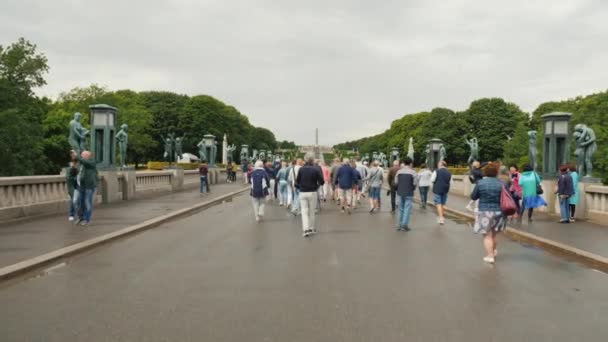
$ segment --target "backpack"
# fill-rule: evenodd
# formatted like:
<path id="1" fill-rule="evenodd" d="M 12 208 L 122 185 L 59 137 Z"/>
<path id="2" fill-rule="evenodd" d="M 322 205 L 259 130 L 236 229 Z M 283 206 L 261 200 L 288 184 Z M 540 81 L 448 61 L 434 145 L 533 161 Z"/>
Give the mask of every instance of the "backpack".
<path id="1" fill-rule="evenodd" d="M 514 215 L 517 211 L 517 207 L 511 195 L 507 189 L 503 186 L 501 186 L 500 202 L 500 206 L 502 213 L 506 216 L 510 216 Z"/>

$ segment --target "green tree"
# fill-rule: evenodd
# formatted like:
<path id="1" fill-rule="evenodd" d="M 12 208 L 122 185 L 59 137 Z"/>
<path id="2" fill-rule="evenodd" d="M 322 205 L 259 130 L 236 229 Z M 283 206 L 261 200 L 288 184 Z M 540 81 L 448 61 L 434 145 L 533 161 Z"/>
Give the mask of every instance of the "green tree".
<path id="1" fill-rule="evenodd" d="M 500 98 L 484 98 L 471 103 L 468 109 L 463 113 L 468 125 L 468 135 L 478 137 L 480 149 L 480 159 L 484 161 L 496 160 L 502 158 L 504 150 L 504 146 L 511 137 L 513 137 L 515 130 L 521 122 L 527 122 L 527 114 L 522 111 L 519 107 Z"/>
<path id="2" fill-rule="evenodd" d="M 0 176 L 29 175 L 37 173 L 45 163 L 43 158 L 40 138 L 42 134 L 41 120 L 48 103 L 47 99 L 40 99 L 34 96 L 33 89 L 46 84 L 44 76 L 48 71 L 47 58 L 42 54 L 37 53 L 36 46 L 21 37 L 18 41 L 6 47 L 0 45 L 0 160 Z"/>

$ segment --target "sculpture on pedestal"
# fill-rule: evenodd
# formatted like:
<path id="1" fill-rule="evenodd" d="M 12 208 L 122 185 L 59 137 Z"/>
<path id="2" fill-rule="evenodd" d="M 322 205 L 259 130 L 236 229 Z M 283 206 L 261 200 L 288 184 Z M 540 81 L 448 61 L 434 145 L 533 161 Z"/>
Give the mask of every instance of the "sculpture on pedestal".
<path id="1" fill-rule="evenodd" d="M 446 149 L 444 144 L 442 144 L 439 151 L 439 160 L 441 161 L 445 161 L 447 157 L 447 154 Z"/>
<path id="2" fill-rule="evenodd" d="M 258 155 L 258 151 L 257 149 L 253 149 L 252 154 L 251 161 L 253 162 L 257 161 L 259 156 Z"/>
<path id="3" fill-rule="evenodd" d="M 380 154 L 379 152 L 378 159 L 381 166 L 386 167 L 387 165 L 386 155 L 382 152 Z"/>
<path id="4" fill-rule="evenodd" d="M 427 167 L 432 167 L 429 164 L 429 158 L 431 147 L 430 149 L 430 144 L 427 144 L 425 147 L 424 153 L 425 157 L 425 163 Z"/>
<path id="5" fill-rule="evenodd" d="M 122 126 L 121 124 L 121 130 L 116 134 L 115 139 L 117 140 L 120 159 L 120 164 L 122 168 L 126 167 L 126 159 L 128 143 L 128 126 L 127 124 L 123 124 Z"/>
<path id="6" fill-rule="evenodd" d="M 415 154 L 413 143 L 413 137 L 410 137 L 408 147 L 407 157 L 408 156 L 413 162 L 414 158 L 414 154 Z"/>
<path id="7" fill-rule="evenodd" d="M 470 149 L 470 154 L 467 161 L 467 164 L 470 165 L 475 161 L 479 161 L 479 149 L 478 142 L 477 138 L 474 137 L 469 140 L 465 135 L 465 140 Z"/>
<path id="8" fill-rule="evenodd" d="M 249 158 L 248 145 L 242 145 L 241 148 L 240 155 L 240 159 L 241 163 L 245 163 L 244 162 L 249 160 Z"/>
<path id="9" fill-rule="evenodd" d="M 597 149 L 596 138 L 595 132 L 591 128 L 584 124 L 575 125 L 573 134 L 575 141 L 576 149 L 574 153 L 576 158 L 577 166 L 578 174 L 584 177 L 592 177 L 592 156 Z"/>
<path id="10" fill-rule="evenodd" d="M 210 158 L 209 163 L 210 167 L 213 167 L 215 164 L 217 156 L 217 140 L 216 142 L 214 138 L 212 145 L 210 149 Z"/>
<path id="11" fill-rule="evenodd" d="M 529 164 L 533 169 L 535 172 L 537 168 L 536 155 L 537 157 L 536 139 L 537 131 L 533 130 L 527 132 L 528 136 L 529 145 L 529 149 L 528 154 Z"/>
<path id="12" fill-rule="evenodd" d="M 372 161 L 374 161 L 378 160 L 378 152 L 372 152 Z"/>
<path id="13" fill-rule="evenodd" d="M 174 137 L 172 133 L 169 133 L 167 138 L 161 135 L 161 137 L 164 143 L 164 152 L 163 157 L 165 161 L 170 163 L 173 162 L 174 150 Z"/>
<path id="14" fill-rule="evenodd" d="M 184 138 L 185 140 L 186 134 L 184 134 L 181 138 L 179 137 L 174 138 L 175 150 L 175 161 L 178 162 L 182 159 L 183 154 L 182 147 Z"/>
<path id="15" fill-rule="evenodd" d="M 70 145 L 72 150 L 73 150 L 79 155 L 85 148 L 85 139 L 87 134 L 89 134 L 89 130 L 86 129 L 81 125 L 80 120 L 82 115 L 78 112 L 75 112 L 73 118 L 69 124 L 69 136 L 68 141 Z"/>
<path id="16" fill-rule="evenodd" d="M 228 145 L 226 149 L 226 156 L 227 162 L 231 162 L 233 161 L 233 157 L 232 155 L 236 148 L 234 144 L 232 145 Z"/>
<path id="17" fill-rule="evenodd" d="M 391 162 L 392 162 L 396 160 L 399 160 L 399 149 L 395 147 L 393 147 L 391 151 L 391 158 L 390 156 Z"/>
<path id="18" fill-rule="evenodd" d="M 206 148 L 205 144 L 204 143 L 204 137 L 197 145 L 197 146 L 199 150 L 199 158 L 201 162 L 203 161 L 207 161 Z"/>

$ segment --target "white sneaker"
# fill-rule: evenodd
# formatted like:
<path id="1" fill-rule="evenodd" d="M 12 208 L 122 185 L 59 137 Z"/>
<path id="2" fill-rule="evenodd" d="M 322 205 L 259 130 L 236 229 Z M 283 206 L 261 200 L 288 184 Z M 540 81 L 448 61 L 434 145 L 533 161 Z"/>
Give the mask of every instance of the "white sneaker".
<path id="1" fill-rule="evenodd" d="M 489 257 L 487 256 L 483 258 L 483 261 L 487 263 L 494 264 L 495 262 L 495 258 L 493 257 Z"/>
<path id="2" fill-rule="evenodd" d="M 474 208 L 472 206 L 468 205 L 464 208 L 467 210 L 471 212 L 475 211 L 474 210 Z"/>
<path id="3" fill-rule="evenodd" d="M 445 219 L 441 218 L 440 220 L 439 218 L 439 223 L 440 225 L 444 225 L 445 223 Z"/>
<path id="4" fill-rule="evenodd" d="M 73 221 L 76 219 L 72 216 L 69 216 L 68 221 L 72 222 Z"/>

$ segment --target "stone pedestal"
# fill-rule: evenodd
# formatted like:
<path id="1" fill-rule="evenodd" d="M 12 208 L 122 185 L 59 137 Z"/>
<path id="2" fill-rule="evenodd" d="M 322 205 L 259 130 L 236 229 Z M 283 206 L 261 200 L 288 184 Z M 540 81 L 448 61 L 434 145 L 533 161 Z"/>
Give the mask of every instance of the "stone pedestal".
<path id="1" fill-rule="evenodd" d="M 102 203 L 110 203 L 122 200 L 122 198 L 119 193 L 120 192 L 118 179 L 118 175 L 117 171 L 113 170 L 106 170 L 104 171 L 99 171 L 101 182 L 99 189 L 102 197 Z"/>
<path id="2" fill-rule="evenodd" d="M 181 168 L 170 169 L 171 173 L 172 171 L 171 182 L 171 190 L 174 191 L 180 191 L 183 189 L 184 181 L 184 170 Z"/>
<path id="3" fill-rule="evenodd" d="M 556 184 L 554 178 L 549 180 L 542 180 L 541 184 L 544 192 L 542 196 L 548 204 L 546 208 L 547 213 L 552 214 L 559 214 L 559 201 L 557 200 L 557 196 L 555 192 L 555 188 Z M 543 208 L 539 208 L 540 211 L 543 211 Z"/>
<path id="4" fill-rule="evenodd" d="M 131 200 L 135 198 L 136 190 L 136 173 L 134 169 L 129 170 L 122 170 L 123 177 L 122 188 L 122 200 Z"/>

